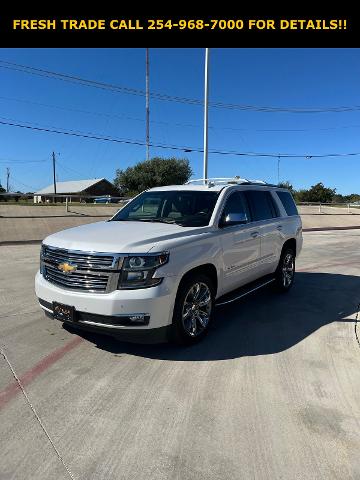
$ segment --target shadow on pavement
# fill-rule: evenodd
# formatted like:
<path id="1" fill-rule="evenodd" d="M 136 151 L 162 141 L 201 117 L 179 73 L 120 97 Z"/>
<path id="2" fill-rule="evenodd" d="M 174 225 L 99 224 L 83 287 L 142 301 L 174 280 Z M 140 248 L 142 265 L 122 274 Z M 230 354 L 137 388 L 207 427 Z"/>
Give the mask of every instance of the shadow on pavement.
<path id="1" fill-rule="evenodd" d="M 272 288 L 265 288 L 228 306 L 217 308 L 214 322 L 208 336 L 200 343 L 190 347 L 180 347 L 172 344 L 150 345 L 139 345 L 121 342 L 115 338 L 74 329 L 64 326 L 68 331 L 78 334 L 101 349 L 117 354 L 123 353 L 147 358 L 180 361 L 203 361 L 231 359 L 246 356 L 266 355 L 280 352 L 292 347 L 323 326 L 335 321 L 354 322 L 354 320 L 344 318 L 356 312 L 360 299 L 360 277 L 347 275 L 323 273 L 312 273 L 298 272 L 292 290 L 286 294 L 273 293 Z"/>

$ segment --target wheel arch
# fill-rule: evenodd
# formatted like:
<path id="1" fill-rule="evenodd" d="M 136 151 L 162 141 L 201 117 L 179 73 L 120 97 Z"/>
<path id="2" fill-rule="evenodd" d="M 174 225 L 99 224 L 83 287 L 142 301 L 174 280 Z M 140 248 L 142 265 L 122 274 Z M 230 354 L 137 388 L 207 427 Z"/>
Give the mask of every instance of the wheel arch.
<path id="1" fill-rule="evenodd" d="M 296 256 L 297 251 L 296 248 L 297 247 L 296 240 L 295 238 L 291 238 L 287 240 L 286 241 L 283 245 L 281 254 L 282 253 L 283 253 L 286 248 L 292 248 Z"/>
<path id="2" fill-rule="evenodd" d="M 209 277 L 213 283 L 215 289 L 214 293 L 215 297 L 217 292 L 218 286 L 218 277 L 217 270 L 214 264 L 210 263 L 206 263 L 195 267 L 189 270 L 185 273 L 183 275 L 180 281 L 179 286 L 180 287 L 183 282 L 190 277 L 195 274 L 203 274 Z"/>

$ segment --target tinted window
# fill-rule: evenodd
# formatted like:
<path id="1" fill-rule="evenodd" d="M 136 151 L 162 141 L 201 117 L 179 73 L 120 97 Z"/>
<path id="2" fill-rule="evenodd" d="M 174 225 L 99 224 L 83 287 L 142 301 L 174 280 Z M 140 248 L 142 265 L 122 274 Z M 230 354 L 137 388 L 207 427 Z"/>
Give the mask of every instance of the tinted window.
<path id="1" fill-rule="evenodd" d="M 270 193 L 267 191 L 253 190 L 255 191 L 246 191 L 245 194 L 248 200 L 250 207 L 253 219 L 255 221 L 270 219 L 279 216 L 278 210 L 272 198 Z"/>
<path id="2" fill-rule="evenodd" d="M 246 199 L 241 192 L 233 192 L 227 200 L 221 217 L 220 224 L 222 224 L 226 217 L 230 213 L 242 213 L 246 215 L 249 222 L 250 220 L 250 214 Z"/>
<path id="3" fill-rule="evenodd" d="M 218 197 L 218 192 L 190 191 L 151 191 L 143 193 L 120 210 L 111 221 L 141 221 L 169 223 L 175 223 L 184 226 L 204 226 L 208 225 Z"/>
<path id="4" fill-rule="evenodd" d="M 276 192 L 287 214 L 287 215 L 291 216 L 294 215 L 298 215 L 297 207 L 296 206 L 292 196 L 289 192 L 282 191 L 278 191 Z"/>

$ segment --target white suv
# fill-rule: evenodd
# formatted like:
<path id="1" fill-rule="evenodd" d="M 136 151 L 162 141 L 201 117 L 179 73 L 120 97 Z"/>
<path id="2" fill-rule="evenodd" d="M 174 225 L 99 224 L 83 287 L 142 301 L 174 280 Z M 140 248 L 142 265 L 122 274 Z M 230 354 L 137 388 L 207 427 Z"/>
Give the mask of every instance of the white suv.
<path id="1" fill-rule="evenodd" d="M 40 305 L 48 315 L 77 327 L 119 335 L 124 340 L 150 343 L 172 339 L 180 343 L 193 343 L 202 338 L 208 331 L 216 306 L 231 302 L 271 282 L 281 291 L 287 291 L 293 284 L 295 269 L 295 259 L 302 247 L 302 224 L 292 197 L 288 190 L 258 181 L 236 179 L 210 179 L 205 182 L 195 181 L 182 185 L 153 188 L 138 195 L 109 220 L 68 229 L 49 236 L 42 242 L 40 268 L 36 276 L 35 287 Z"/>

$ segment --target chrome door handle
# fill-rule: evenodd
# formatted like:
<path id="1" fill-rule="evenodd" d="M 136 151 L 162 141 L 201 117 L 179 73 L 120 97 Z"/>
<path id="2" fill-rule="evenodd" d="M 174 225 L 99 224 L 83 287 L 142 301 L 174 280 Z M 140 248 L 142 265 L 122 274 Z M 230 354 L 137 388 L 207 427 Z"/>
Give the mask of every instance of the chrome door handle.
<path id="1" fill-rule="evenodd" d="M 255 238 L 259 236 L 259 232 L 252 232 L 251 235 L 254 239 Z"/>

